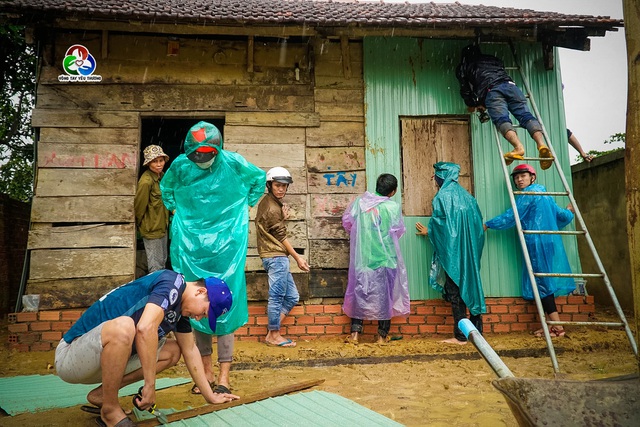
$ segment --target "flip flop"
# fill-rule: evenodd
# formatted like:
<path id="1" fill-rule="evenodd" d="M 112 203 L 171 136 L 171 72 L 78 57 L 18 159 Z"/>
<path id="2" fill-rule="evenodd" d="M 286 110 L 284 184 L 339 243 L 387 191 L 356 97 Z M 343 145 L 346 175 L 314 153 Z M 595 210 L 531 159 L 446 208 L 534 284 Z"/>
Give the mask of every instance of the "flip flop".
<path id="1" fill-rule="evenodd" d="M 231 392 L 231 390 L 225 386 L 220 384 L 218 384 L 213 388 L 213 392 L 219 394 L 230 394 Z"/>
<path id="2" fill-rule="evenodd" d="M 510 153 L 506 153 L 503 155 L 506 165 L 508 166 L 512 164 L 514 160 L 524 160 L 524 156 L 523 155 L 515 154 L 512 152 L 508 152 Z"/>
<path id="3" fill-rule="evenodd" d="M 286 339 L 286 340 L 278 344 L 276 344 L 270 343 L 265 341 L 268 346 L 282 347 L 285 348 L 291 348 L 296 346 L 296 343 L 289 339 Z"/>
<path id="4" fill-rule="evenodd" d="M 541 160 L 540 162 L 540 166 L 542 170 L 546 170 L 546 169 L 550 168 L 553 162 L 553 157 L 548 147 L 544 146 L 543 146 L 539 148 L 539 157 L 541 158 L 550 159 L 552 160 Z"/>

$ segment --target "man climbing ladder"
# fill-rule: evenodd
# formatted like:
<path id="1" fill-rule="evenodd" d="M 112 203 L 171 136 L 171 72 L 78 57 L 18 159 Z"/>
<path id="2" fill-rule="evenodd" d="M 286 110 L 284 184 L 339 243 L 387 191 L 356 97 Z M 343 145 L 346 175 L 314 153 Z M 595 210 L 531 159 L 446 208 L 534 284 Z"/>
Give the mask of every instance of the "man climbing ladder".
<path id="1" fill-rule="evenodd" d="M 512 151 L 504 154 L 505 161 L 508 166 L 515 160 L 523 160 L 525 152 L 523 145 L 514 129 L 509 113 L 513 114 L 521 126 L 525 127 L 537 145 L 540 159 L 552 159 L 552 153 L 546 145 L 540 122 L 529 111 L 526 98 L 522 92 L 515 84 L 505 69 L 503 62 L 495 56 L 482 54 L 476 43 L 465 47 L 462 51 L 461 61 L 456 70 L 456 76 L 460 84 L 460 93 L 470 112 L 477 110 L 482 113 L 486 110 L 496 128 L 513 147 Z M 541 169 L 546 170 L 552 165 L 552 160 L 541 160 L 540 165 Z"/>

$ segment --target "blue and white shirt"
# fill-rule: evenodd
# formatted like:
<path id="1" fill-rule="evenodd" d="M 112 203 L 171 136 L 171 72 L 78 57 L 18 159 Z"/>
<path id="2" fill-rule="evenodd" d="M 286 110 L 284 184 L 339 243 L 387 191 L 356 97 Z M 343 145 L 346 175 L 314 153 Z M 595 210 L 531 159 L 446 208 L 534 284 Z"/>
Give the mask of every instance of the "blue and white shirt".
<path id="1" fill-rule="evenodd" d="M 159 270 L 114 289 L 102 297 L 86 310 L 77 322 L 62 336 L 65 342 L 70 343 L 76 338 L 86 333 L 102 323 L 123 316 L 131 317 L 137 326 L 145 307 L 149 303 L 156 304 L 164 310 L 165 315 L 158 328 L 158 337 L 162 338 L 172 331 L 183 333 L 192 332 L 188 317 L 181 317 L 181 298 L 186 286 L 183 275 L 170 270 Z"/>

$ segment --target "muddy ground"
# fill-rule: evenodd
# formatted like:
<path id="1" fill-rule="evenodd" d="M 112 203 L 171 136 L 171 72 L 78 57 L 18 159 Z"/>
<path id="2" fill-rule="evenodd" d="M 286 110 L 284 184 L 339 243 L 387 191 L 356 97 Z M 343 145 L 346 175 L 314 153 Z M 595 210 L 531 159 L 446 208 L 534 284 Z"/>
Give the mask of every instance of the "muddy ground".
<path id="1" fill-rule="evenodd" d="M 472 343 L 462 346 L 440 343 L 444 336 L 404 339 L 384 345 L 365 342 L 355 346 L 336 339 L 300 341 L 296 348 L 274 348 L 261 343 L 237 342 L 231 387 L 234 393 L 244 396 L 311 379 L 325 379 L 317 389 L 338 394 L 408 426 L 513 426 L 517 424 L 502 396 L 490 383 L 496 376 L 486 362 L 481 359 Z M 569 328 L 565 338 L 553 338 L 563 378 L 581 380 L 595 379 L 637 372 L 637 364 L 625 335 L 622 331 L 574 328 Z M 553 379 L 554 375 L 544 340 L 524 332 L 486 336 L 487 340 L 517 377 Z M 92 426 L 94 416 L 81 412 L 78 406 L 35 414 L 23 414 L 12 417 L 0 416 L 0 425 L 9 427 L 45 425 L 52 426 Z M 0 377 L 39 374 L 52 374 L 53 352 L 29 353 L 10 352 L 4 345 L 0 351 Z M 204 399 L 189 393 L 191 383 L 158 392 L 158 408 L 184 409 L 204 405 Z M 185 366 L 182 362 L 162 376 L 189 377 Z M 132 400 L 128 397 L 121 399 L 122 406 L 129 409 Z M 3 332 L 7 325 L 0 325 Z M 6 335 L 0 337 L 6 343 Z"/>

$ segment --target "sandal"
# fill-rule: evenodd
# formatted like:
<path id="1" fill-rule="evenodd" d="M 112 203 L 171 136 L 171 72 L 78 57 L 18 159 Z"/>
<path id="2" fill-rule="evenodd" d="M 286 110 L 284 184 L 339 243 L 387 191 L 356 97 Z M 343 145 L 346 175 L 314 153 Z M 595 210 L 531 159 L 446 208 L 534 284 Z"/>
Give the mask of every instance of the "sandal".
<path id="1" fill-rule="evenodd" d="M 524 156 L 519 154 L 516 154 L 512 152 L 508 152 L 510 153 L 506 153 L 503 155 L 505 162 L 506 166 L 508 166 L 512 164 L 514 160 L 524 160 Z"/>
<path id="2" fill-rule="evenodd" d="M 566 333 L 564 329 L 561 330 L 555 327 L 552 327 L 550 330 L 550 335 L 553 337 L 563 337 L 567 334 Z"/>
<path id="3" fill-rule="evenodd" d="M 190 392 L 191 394 L 200 395 L 201 395 L 201 391 L 200 390 L 196 384 L 194 384 L 191 389 Z M 216 388 L 215 382 L 211 382 L 209 383 L 211 388 L 214 389 L 215 386 Z"/>
<path id="4" fill-rule="evenodd" d="M 548 159 L 550 160 L 540 160 L 540 166 L 542 170 L 545 170 L 551 167 L 554 158 L 553 157 L 548 147 L 544 146 L 543 146 L 539 148 L 539 157 L 541 158 Z"/>

